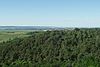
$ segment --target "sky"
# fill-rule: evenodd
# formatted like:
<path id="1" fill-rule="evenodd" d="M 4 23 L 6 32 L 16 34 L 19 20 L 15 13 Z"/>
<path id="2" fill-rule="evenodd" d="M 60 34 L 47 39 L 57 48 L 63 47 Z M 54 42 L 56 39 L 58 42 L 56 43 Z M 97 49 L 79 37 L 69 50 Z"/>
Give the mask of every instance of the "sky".
<path id="1" fill-rule="evenodd" d="M 67 27 L 100 27 L 100 0 L 0 0 L 0 25 L 5 26 L 5 25 L 10 26 L 14 26 L 18 25 L 21 26 L 23 25 L 27 26 L 25 25 L 34 26 L 50 26 Z"/>

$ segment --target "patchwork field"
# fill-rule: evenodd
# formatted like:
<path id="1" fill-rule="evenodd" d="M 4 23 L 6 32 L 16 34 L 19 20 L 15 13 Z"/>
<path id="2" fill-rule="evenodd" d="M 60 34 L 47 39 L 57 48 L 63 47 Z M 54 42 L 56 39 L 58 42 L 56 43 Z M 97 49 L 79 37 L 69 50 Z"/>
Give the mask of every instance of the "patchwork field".
<path id="1" fill-rule="evenodd" d="M 17 37 L 19 38 L 24 37 L 31 36 L 28 34 L 27 33 L 34 31 L 32 30 L 0 30 L 0 42 L 7 41 L 10 39 L 13 39 Z"/>

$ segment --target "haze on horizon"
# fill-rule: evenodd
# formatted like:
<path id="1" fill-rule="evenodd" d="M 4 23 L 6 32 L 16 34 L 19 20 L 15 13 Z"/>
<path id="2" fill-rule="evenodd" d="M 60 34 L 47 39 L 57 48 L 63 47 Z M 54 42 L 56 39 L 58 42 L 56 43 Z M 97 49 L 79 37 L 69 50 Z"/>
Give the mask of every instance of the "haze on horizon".
<path id="1" fill-rule="evenodd" d="M 40 26 L 51 26 L 68 27 L 100 27 L 100 0 L 0 0 L 0 25 L 8 25 L 6 26 L 15 25 L 13 26 L 20 25 L 28 25 L 33 26 L 31 25 Z"/>

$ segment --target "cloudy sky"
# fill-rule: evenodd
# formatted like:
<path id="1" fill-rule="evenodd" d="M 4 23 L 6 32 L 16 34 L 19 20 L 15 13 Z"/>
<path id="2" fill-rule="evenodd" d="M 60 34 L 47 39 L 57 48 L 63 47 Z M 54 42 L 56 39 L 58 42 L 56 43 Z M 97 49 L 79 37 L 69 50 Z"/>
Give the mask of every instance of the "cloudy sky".
<path id="1" fill-rule="evenodd" d="M 100 27 L 100 0 L 0 0 L 0 25 L 23 25 L 44 26 L 51 26 L 68 27 Z"/>

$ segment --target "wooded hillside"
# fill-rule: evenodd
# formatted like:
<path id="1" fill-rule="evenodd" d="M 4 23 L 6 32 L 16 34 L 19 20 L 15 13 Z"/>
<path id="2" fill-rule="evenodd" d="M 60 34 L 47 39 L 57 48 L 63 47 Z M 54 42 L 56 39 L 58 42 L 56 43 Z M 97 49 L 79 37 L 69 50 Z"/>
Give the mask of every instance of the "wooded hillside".
<path id="1" fill-rule="evenodd" d="M 58 30 L 52 31 L 46 31 L 36 32 L 28 33 L 32 35 L 33 36 L 22 38 L 17 38 L 13 40 L 1 43 L 0 44 L 0 67 L 33 67 L 100 67 L 100 29 L 96 28 L 86 29 L 80 29 L 76 28 L 73 30 L 64 30 L 56 31 Z"/>

